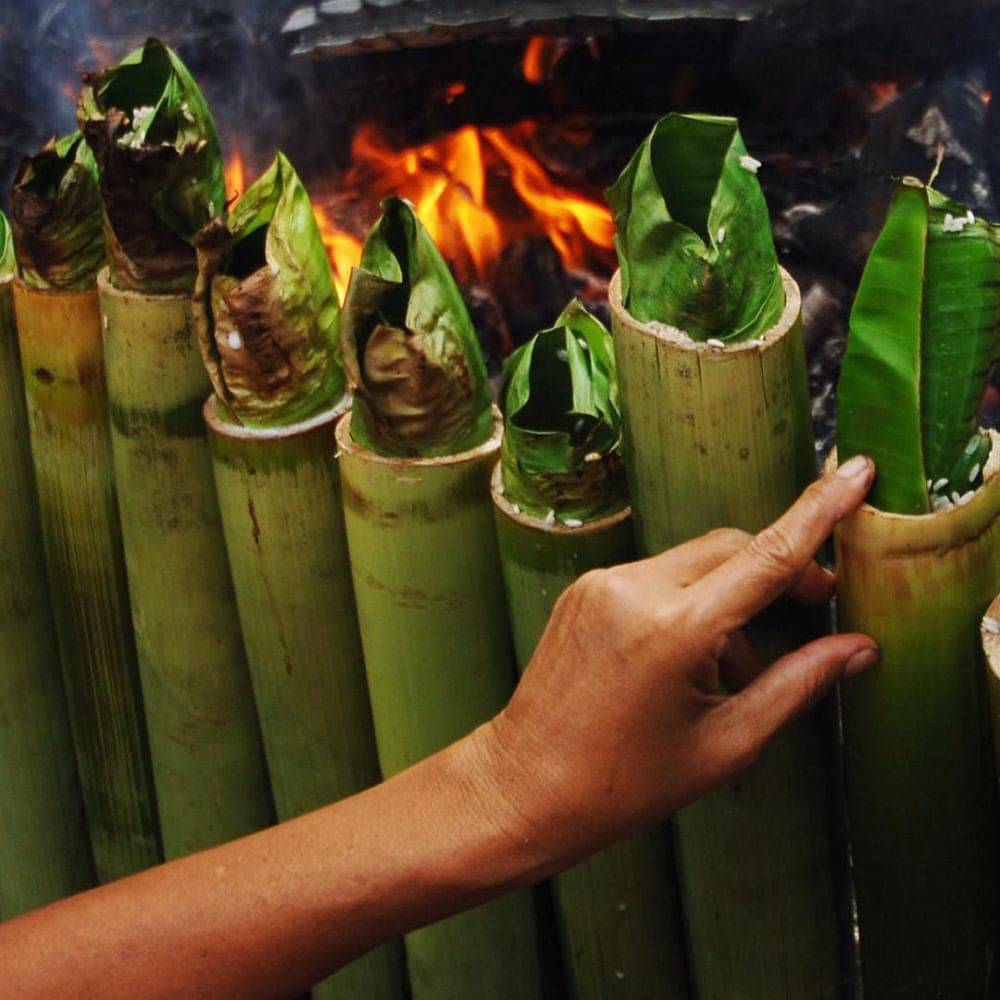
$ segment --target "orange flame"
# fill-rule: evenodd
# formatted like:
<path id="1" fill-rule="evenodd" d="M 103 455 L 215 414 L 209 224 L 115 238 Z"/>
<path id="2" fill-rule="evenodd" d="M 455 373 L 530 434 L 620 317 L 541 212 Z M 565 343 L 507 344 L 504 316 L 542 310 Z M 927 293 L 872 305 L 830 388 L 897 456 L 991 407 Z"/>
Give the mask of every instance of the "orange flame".
<path id="1" fill-rule="evenodd" d="M 539 85 L 544 82 L 556 59 L 558 43 L 556 39 L 544 36 L 534 36 L 527 42 L 522 60 L 522 73 L 525 81 L 532 84 Z"/>
<path id="2" fill-rule="evenodd" d="M 548 235 L 567 267 L 582 268 L 593 255 L 604 260 L 613 244 L 613 225 L 608 207 L 553 181 L 528 146 L 538 126 L 530 121 L 506 127 L 465 126 L 428 143 L 398 150 L 387 144 L 373 124 L 360 125 L 352 145 L 353 165 L 343 180 L 347 188 L 375 201 L 394 193 L 411 200 L 422 223 L 463 280 L 485 279 L 507 243 L 529 235 Z"/>
<path id="3" fill-rule="evenodd" d="M 240 150 L 236 149 L 225 164 L 224 173 L 224 188 L 227 201 L 238 198 L 244 193 L 246 186 L 246 170 L 244 160 Z"/>
<path id="4" fill-rule="evenodd" d="M 486 138 L 507 162 L 511 171 L 511 183 L 526 205 L 533 210 L 535 217 L 556 248 L 567 267 L 579 266 L 586 253 L 586 242 L 605 250 L 613 246 L 614 226 L 610 212 L 604 204 L 589 200 L 553 182 L 539 163 L 523 146 L 518 144 L 517 138 L 528 138 L 534 130 L 534 124 L 522 123 L 520 130 L 513 133 L 497 128 L 484 129 Z"/>
<path id="5" fill-rule="evenodd" d="M 334 284 L 341 302 L 344 298 L 352 269 L 361 261 L 362 242 L 356 237 L 338 228 L 326 208 L 321 205 L 314 204 L 314 212 L 332 269 Z"/>
<path id="6" fill-rule="evenodd" d="M 505 127 L 466 126 L 426 143 L 401 149 L 392 148 L 372 123 L 360 125 L 352 143 L 352 165 L 325 197 L 314 189 L 314 210 L 332 268 L 335 286 L 343 298 L 352 268 L 359 263 L 362 246 L 358 231 L 370 224 L 381 199 L 394 194 L 408 199 L 461 282 L 488 281 L 507 243 L 529 236 L 547 235 L 567 268 L 611 272 L 614 226 L 607 206 L 553 180 L 529 148 L 538 126 L 531 121 Z M 239 150 L 230 157 L 225 169 L 227 198 L 243 193 L 247 167 Z M 351 215 L 356 227 L 345 227 L 341 202 L 360 205 L 363 216 Z M 579 145 L 587 142 L 587 134 L 563 137 Z"/>

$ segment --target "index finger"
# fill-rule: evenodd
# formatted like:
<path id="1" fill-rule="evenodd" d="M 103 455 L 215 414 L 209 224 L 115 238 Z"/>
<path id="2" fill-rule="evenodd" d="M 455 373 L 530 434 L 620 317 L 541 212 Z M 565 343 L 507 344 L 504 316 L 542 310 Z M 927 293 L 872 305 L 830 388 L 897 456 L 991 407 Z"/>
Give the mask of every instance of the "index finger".
<path id="1" fill-rule="evenodd" d="M 755 536 L 745 548 L 717 567 L 690 588 L 698 606 L 705 607 L 719 629 L 730 631 L 743 625 L 784 593 L 804 571 L 839 521 L 858 508 L 869 491 L 875 472 L 874 463 L 866 456 L 858 455 L 810 485 L 790 509 L 780 518 Z"/>

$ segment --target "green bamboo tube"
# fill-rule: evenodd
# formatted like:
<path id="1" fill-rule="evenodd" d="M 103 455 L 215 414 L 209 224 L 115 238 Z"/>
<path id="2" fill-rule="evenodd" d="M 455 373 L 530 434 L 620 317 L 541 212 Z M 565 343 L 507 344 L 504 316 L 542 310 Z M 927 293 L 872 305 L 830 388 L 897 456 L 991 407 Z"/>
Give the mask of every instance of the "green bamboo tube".
<path id="1" fill-rule="evenodd" d="M 1000 437 L 996 435 L 985 484 L 969 502 L 952 510 L 917 516 L 886 513 L 866 505 L 837 527 L 838 627 L 871 635 L 881 647 L 881 661 L 874 670 L 842 683 L 846 780 L 860 931 L 865 1000 L 921 997 L 988 998 L 988 975 L 996 948 L 997 867 L 993 777 L 986 728 L 986 697 L 981 670 L 979 629 L 983 613 L 1000 586 Z"/>
<path id="2" fill-rule="evenodd" d="M 618 843 L 553 878 L 564 961 L 575 1000 L 629 1000 L 680 1000 L 688 994 L 679 903 L 666 830 L 655 830 Z M 518 667 L 521 672 L 527 667 L 557 599 L 575 579 L 589 570 L 627 562 L 635 557 L 629 508 L 573 528 L 517 511 L 501 491 L 501 468 L 498 463 L 492 477 L 492 495 L 500 556 Z"/>
<path id="3" fill-rule="evenodd" d="M 489 496 L 489 478 L 498 454 L 502 425 L 497 414 L 492 438 L 472 450 L 442 458 L 408 459 L 379 456 L 351 440 L 349 414 L 336 426 L 346 526 L 380 761 L 388 778 L 470 732 L 505 707 L 515 683 L 514 663 Z M 519 891 L 406 936 L 406 951 L 414 1000 L 502 1000 L 540 997 L 540 979 L 531 892 Z"/>
<path id="4" fill-rule="evenodd" d="M 989 694 L 992 737 L 993 735 L 995 775 L 1000 784 L 1000 630 L 1000 595 L 998 595 L 984 616 L 981 625 L 983 655 L 987 670 L 987 682 Z"/>
<path id="5" fill-rule="evenodd" d="M 344 526 L 339 474 L 334 454 L 334 426 L 343 410 L 331 410 L 285 428 L 251 429 L 232 422 L 214 395 L 204 406 L 223 525 L 279 821 L 289 819 L 367 788 L 380 780 Z M 401 957 L 394 947 L 376 949 L 313 989 L 313 998 L 393 998 L 401 996 Z"/>
<path id="6" fill-rule="evenodd" d="M 613 277 L 609 294 L 624 422 L 624 453 L 640 555 L 650 555 L 724 525 L 756 532 L 779 516 L 816 475 L 798 288 L 787 272 L 781 271 L 786 301 L 780 320 L 757 341 L 740 342 L 722 350 L 692 340 L 663 324 L 639 324 L 620 304 L 620 276 Z M 703 1000 L 834 996 L 841 982 L 826 733 L 821 715 L 815 711 L 781 733 L 748 772 L 675 815 L 674 837 L 689 944 L 689 960 L 696 993 Z M 826 616 L 781 605 L 753 625 L 752 640 L 766 663 L 823 630 Z"/>
<path id="7" fill-rule="evenodd" d="M 8 919 L 93 885 L 94 873 L 63 686 L 43 554 L 12 298 L 12 277 L 0 278 L 0 480 L 4 485 L 4 501 L 0 508 L 0 789 L 0 919 Z"/>
<path id="8" fill-rule="evenodd" d="M 252 832 L 272 822 L 273 808 L 216 497 L 211 460 L 201 409 L 210 387 L 191 325 L 189 299 L 181 294 L 156 295 L 120 290 L 111 284 L 105 269 L 98 277 L 103 327 L 115 471 L 165 855 L 172 859 Z"/>
<path id="9" fill-rule="evenodd" d="M 155 803 L 114 484 L 96 289 L 79 291 L 35 290 L 14 279 L 14 295 L 44 548 L 69 712 L 97 877 L 106 882 L 138 871 L 161 861 Z"/>

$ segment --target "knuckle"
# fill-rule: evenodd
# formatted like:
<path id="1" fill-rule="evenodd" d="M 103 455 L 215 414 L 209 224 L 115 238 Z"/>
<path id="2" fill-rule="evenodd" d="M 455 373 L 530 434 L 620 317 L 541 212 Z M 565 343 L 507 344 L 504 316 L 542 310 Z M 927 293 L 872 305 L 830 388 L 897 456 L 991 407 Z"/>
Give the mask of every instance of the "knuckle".
<path id="1" fill-rule="evenodd" d="M 767 570 L 782 576 L 796 572 L 799 568 L 800 559 L 796 550 L 794 537 L 787 527 L 778 522 L 760 532 L 750 541 L 748 549 L 752 557 Z"/>
<path id="2" fill-rule="evenodd" d="M 736 528 L 730 527 L 724 527 L 711 530 L 706 536 L 706 539 L 719 545 L 719 547 L 727 547 L 736 548 L 749 543 L 751 536 L 746 532 Z"/>
<path id="3" fill-rule="evenodd" d="M 568 591 L 575 591 L 579 609 L 585 613 L 609 610 L 613 611 L 624 602 L 628 588 L 620 572 L 615 568 L 590 570 L 577 579 Z"/>
<path id="4" fill-rule="evenodd" d="M 709 532 L 707 537 L 716 542 L 729 543 L 733 545 L 738 545 L 742 542 L 748 542 L 751 536 L 738 528 L 714 528 Z"/>

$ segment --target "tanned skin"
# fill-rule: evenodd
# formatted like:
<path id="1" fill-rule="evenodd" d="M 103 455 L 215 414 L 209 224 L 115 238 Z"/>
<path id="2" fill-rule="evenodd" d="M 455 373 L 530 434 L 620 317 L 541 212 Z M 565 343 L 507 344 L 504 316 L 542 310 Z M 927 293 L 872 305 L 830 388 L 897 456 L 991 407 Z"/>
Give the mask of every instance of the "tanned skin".
<path id="1" fill-rule="evenodd" d="M 461 740 L 381 785 L 277 827 L 92 890 L 0 925 L 0 966 L 4 996 L 38 999 L 290 998 L 385 940 L 520 887 L 531 885 L 617 840 L 662 819 L 750 765 L 777 731 L 819 700 L 839 678 L 874 665 L 879 652 L 870 638 L 852 633 L 818 639 L 761 671 L 740 629 L 752 617 L 784 593 L 809 604 L 831 596 L 835 579 L 813 559 L 836 523 L 859 506 L 875 477 L 871 460 L 858 457 L 813 485 L 778 522 L 754 537 L 734 530 L 719 530 L 650 559 L 586 574 L 561 597 L 526 674 L 505 711 Z"/>

